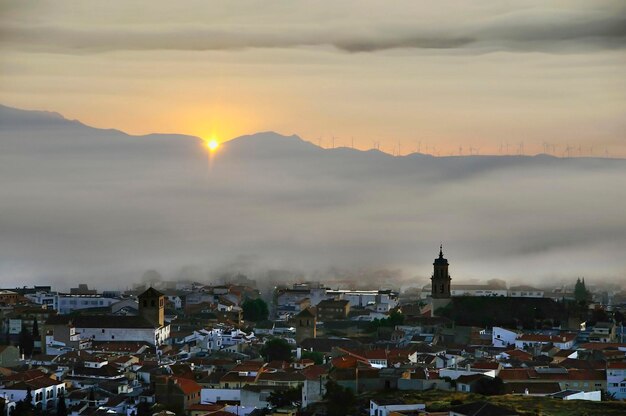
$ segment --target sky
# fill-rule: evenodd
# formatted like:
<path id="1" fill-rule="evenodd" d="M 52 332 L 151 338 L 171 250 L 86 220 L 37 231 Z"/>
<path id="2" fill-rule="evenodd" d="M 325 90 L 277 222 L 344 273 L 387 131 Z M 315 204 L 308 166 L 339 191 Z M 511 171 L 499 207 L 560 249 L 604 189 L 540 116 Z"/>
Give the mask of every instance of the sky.
<path id="1" fill-rule="evenodd" d="M 130 134 L 179 133 L 228 140 L 241 135 L 270 130 L 297 135 L 323 146 L 353 146 L 364 150 L 375 146 L 388 153 L 403 154 L 417 151 L 438 155 L 463 154 L 532 154 L 546 151 L 556 155 L 626 157 L 626 47 L 626 3 L 622 1 L 518 1 L 488 0 L 467 2 L 462 0 L 375 2 L 371 1 L 303 2 L 265 1 L 135 1 L 129 2 L 0 0 L 0 103 L 12 107 L 54 111 L 96 127 L 119 129 Z"/>

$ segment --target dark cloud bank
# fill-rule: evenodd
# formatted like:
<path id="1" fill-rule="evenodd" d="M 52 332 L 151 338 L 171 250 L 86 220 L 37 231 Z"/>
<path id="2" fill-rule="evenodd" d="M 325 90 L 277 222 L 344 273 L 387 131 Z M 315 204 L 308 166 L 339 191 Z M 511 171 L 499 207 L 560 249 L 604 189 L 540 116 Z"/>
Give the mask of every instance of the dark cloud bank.
<path id="1" fill-rule="evenodd" d="M 527 157 L 432 157 L 418 154 L 397 158 L 375 151 L 363 152 L 345 148 L 325 150 L 297 138 L 264 133 L 238 138 L 224 145 L 210 160 L 197 137 L 170 135 L 129 136 L 119 131 L 94 129 L 50 113 L 28 112 L 2 107 L 0 113 L 0 279 L 2 286 L 36 282 L 67 285 L 82 281 L 99 286 L 126 286 L 150 268 L 170 277 L 187 273 L 242 271 L 263 276 L 270 270 L 287 270 L 319 278 L 328 277 L 327 270 L 401 270 L 405 277 L 427 277 L 440 242 L 444 244 L 453 266 L 453 279 L 506 278 L 538 283 L 579 276 L 600 280 L 623 280 L 626 273 L 626 218 L 623 205 L 626 200 L 626 161 L 606 159 L 559 159 L 547 156 Z"/>
<path id="2" fill-rule="evenodd" d="M 585 50 L 623 48 L 626 44 L 626 9 L 620 6 L 611 11 L 592 11 L 573 13 L 519 12 L 490 17 L 478 22 L 458 22 L 445 27 L 427 26 L 420 24 L 409 25 L 399 22 L 393 25 L 367 21 L 358 21 L 327 27 L 298 29 L 249 25 L 231 31 L 208 26 L 201 26 L 126 28 L 128 27 L 79 29 L 47 24 L 15 24 L 10 21 L 3 22 L 0 32 L 0 44 L 28 50 L 75 54 L 104 52 L 120 50 L 179 50 L 192 51 L 233 50 L 251 48 L 293 48 L 315 46 L 330 46 L 344 52 L 357 53 L 382 51 L 401 48 L 418 49 L 454 49 L 469 52 L 481 52 L 497 50 L 554 52 L 561 53 Z"/>

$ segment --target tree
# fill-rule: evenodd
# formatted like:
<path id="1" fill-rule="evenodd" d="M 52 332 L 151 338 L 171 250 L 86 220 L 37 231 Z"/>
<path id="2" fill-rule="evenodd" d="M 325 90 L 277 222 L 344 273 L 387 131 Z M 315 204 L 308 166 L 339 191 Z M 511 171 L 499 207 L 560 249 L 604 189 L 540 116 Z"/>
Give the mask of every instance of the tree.
<path id="1" fill-rule="evenodd" d="M 20 333 L 19 344 L 20 352 L 26 357 L 31 357 L 34 349 L 34 339 L 31 333 L 22 325 L 22 329 Z"/>
<path id="2" fill-rule="evenodd" d="M 33 322 L 32 335 L 34 339 L 38 339 L 40 336 L 38 326 L 38 322 L 36 318 L 34 318 Z"/>
<path id="3" fill-rule="evenodd" d="M 324 363 L 324 354 L 320 352 L 308 351 L 303 351 L 302 354 L 302 358 L 304 359 L 308 359 L 313 360 L 316 365 L 320 365 Z"/>
<path id="4" fill-rule="evenodd" d="M 301 402 L 302 394 L 302 385 L 297 387 L 293 387 L 282 391 L 278 390 L 271 392 L 267 400 L 272 406 L 277 408 L 291 406 L 295 406 L 299 407 Z"/>
<path id="5" fill-rule="evenodd" d="M 256 322 L 262 321 L 267 319 L 269 314 L 268 304 L 259 298 L 253 300 L 249 299 L 243 302 L 242 306 L 243 312 L 243 316 L 244 320 Z"/>
<path id="6" fill-rule="evenodd" d="M 152 413 L 150 404 L 148 403 L 144 400 L 141 400 L 137 406 L 137 416 L 151 416 Z"/>
<path id="7" fill-rule="evenodd" d="M 343 416 L 352 414 L 356 414 L 352 411 L 356 401 L 355 396 L 352 390 L 341 386 L 333 380 L 329 380 L 326 385 L 326 392 L 323 396 L 327 403 L 327 416 Z"/>
<path id="8" fill-rule="evenodd" d="M 264 346 L 261 349 L 261 355 L 265 358 L 266 362 L 275 361 L 275 360 L 282 361 L 292 361 L 292 356 L 291 347 L 287 341 L 281 338 L 272 338 L 265 342 Z"/>
<path id="9" fill-rule="evenodd" d="M 24 399 L 17 402 L 13 412 L 13 416 L 34 416 L 34 407 L 32 403 L 33 398 L 30 386 L 29 388 L 28 386 L 26 395 Z"/>
<path id="10" fill-rule="evenodd" d="M 67 416 L 67 409 L 64 394 L 62 391 L 58 399 L 57 405 L 56 416 Z"/>
<path id="11" fill-rule="evenodd" d="M 397 325 L 402 325 L 404 322 L 404 315 L 398 311 L 394 311 L 390 313 L 389 318 L 379 319 L 375 319 L 369 324 L 367 328 L 369 332 L 374 332 L 380 327 L 389 327 L 393 328 Z"/>
<path id="12" fill-rule="evenodd" d="M 578 277 L 574 290 L 574 295 L 576 302 L 580 303 L 584 303 L 588 301 L 590 297 L 590 293 L 586 288 L 584 278 L 582 280 Z"/>

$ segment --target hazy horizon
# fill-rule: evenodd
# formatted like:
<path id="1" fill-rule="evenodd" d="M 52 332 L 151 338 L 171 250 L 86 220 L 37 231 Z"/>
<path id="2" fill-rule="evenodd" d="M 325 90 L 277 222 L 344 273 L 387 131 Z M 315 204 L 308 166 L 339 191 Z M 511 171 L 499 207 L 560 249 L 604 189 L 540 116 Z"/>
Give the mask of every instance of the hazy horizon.
<path id="1" fill-rule="evenodd" d="M 436 157 L 419 155 L 396 157 L 383 153 L 342 148 L 322 149 L 301 139 L 265 132 L 226 142 L 216 152 L 208 152 L 202 140 L 190 136 L 170 135 L 130 136 L 116 130 L 99 130 L 52 115 L 0 107 L 0 187 L 5 197 L 0 200 L 0 276 L 4 286 L 51 283 L 65 288 L 80 282 L 102 287 L 127 287 L 148 269 L 156 269 L 167 279 L 240 272 L 265 281 L 275 276 L 320 280 L 337 277 L 389 276 L 419 285 L 428 279 L 440 242 L 450 262 L 453 281 L 504 279 L 512 283 L 570 282 L 582 276 L 590 283 L 624 280 L 626 264 L 622 254 L 626 245 L 626 224 L 621 203 L 626 199 L 626 161 L 619 159 L 500 156 Z"/>
<path id="2" fill-rule="evenodd" d="M 0 74 L 0 102 L 15 107 L 56 111 L 99 128 L 115 128 L 134 134 L 173 132 L 223 140 L 261 131 L 279 131 L 286 135 L 297 134 L 323 146 L 353 146 L 362 150 L 376 147 L 393 154 L 420 152 L 440 155 L 541 153 L 626 157 L 625 123 L 626 3 L 616 0 L 482 1 L 348 1 L 336 3 L 252 1 L 246 3 L 215 1 L 208 8 L 202 0 L 132 2 L 0 1 Z"/>

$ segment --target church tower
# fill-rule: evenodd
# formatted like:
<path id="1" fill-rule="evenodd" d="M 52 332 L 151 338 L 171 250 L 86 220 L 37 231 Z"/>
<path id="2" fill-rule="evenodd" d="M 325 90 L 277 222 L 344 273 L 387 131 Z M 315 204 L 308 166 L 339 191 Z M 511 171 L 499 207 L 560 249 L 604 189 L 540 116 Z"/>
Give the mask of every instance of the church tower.
<path id="1" fill-rule="evenodd" d="M 151 287 L 138 296 L 139 306 L 139 314 L 149 322 L 157 327 L 162 327 L 165 322 L 164 316 L 165 302 L 165 295 Z"/>
<path id="2" fill-rule="evenodd" d="M 431 297 L 434 299 L 449 299 L 451 295 L 450 293 L 451 285 L 451 278 L 448 272 L 449 262 L 443 257 L 442 244 L 440 247 L 439 257 L 433 262 L 434 270 L 431 279 L 432 284 L 431 293 Z"/>

